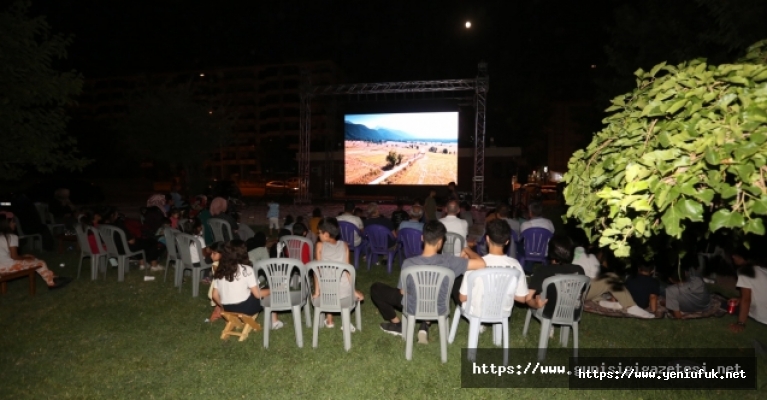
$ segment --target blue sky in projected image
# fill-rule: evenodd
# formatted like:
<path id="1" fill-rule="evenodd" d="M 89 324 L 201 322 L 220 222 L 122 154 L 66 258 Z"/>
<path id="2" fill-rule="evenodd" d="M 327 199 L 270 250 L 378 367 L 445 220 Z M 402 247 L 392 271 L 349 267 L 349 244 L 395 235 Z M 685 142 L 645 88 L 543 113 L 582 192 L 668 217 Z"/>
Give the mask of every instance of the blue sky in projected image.
<path id="1" fill-rule="evenodd" d="M 432 112 L 430 113 L 398 113 L 376 114 L 351 114 L 345 116 L 345 121 L 351 123 L 364 125 L 371 129 L 384 128 L 402 131 L 420 139 L 431 139 L 452 140 L 457 141 L 458 135 L 458 112 Z"/>

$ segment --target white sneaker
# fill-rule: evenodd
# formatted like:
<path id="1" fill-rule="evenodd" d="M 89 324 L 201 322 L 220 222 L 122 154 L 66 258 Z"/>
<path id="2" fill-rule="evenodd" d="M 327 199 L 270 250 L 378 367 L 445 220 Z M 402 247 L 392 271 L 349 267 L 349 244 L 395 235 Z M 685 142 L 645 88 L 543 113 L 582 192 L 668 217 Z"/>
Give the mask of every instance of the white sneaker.
<path id="1" fill-rule="evenodd" d="M 328 328 L 334 328 L 334 323 L 328 323 L 328 321 L 326 320 L 323 322 L 325 327 Z"/>
<path id="2" fill-rule="evenodd" d="M 278 321 L 272 323 L 272 325 L 271 329 L 273 330 L 277 330 L 283 328 L 284 325 L 282 321 L 278 320 Z"/>
<path id="3" fill-rule="evenodd" d="M 613 310 L 622 310 L 623 307 L 617 302 L 602 300 L 598 303 L 601 307 Z"/>
<path id="4" fill-rule="evenodd" d="M 139 266 L 139 270 L 144 270 L 146 269 L 146 265 L 144 264 L 140 264 Z"/>
<path id="5" fill-rule="evenodd" d="M 149 269 L 153 272 L 163 271 L 166 268 L 163 266 L 158 264 L 158 265 L 153 266 Z"/>
<path id="6" fill-rule="evenodd" d="M 635 306 L 630 307 L 625 311 L 629 314 L 640 318 L 652 319 L 655 318 L 655 315 L 642 309 L 635 305 Z"/>
<path id="7" fill-rule="evenodd" d="M 356 328 L 353 323 L 352 325 L 350 322 L 350 331 L 351 333 L 355 333 L 356 332 Z M 342 325 L 341 330 L 344 331 L 344 327 Z"/>

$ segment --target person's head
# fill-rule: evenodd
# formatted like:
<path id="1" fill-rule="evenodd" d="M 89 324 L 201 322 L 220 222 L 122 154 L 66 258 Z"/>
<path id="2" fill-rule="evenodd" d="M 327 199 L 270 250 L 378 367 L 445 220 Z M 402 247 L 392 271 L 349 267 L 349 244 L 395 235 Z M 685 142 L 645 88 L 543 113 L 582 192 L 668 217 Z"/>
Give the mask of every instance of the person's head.
<path id="1" fill-rule="evenodd" d="M 306 219 L 304 216 L 300 215 L 296 217 L 294 225 L 297 224 L 302 224 L 306 225 Z"/>
<path id="2" fill-rule="evenodd" d="M 340 228 L 337 219 L 333 217 L 329 217 L 323 219 L 318 226 L 319 237 L 322 242 L 333 241 L 337 240 L 340 232 Z"/>
<path id="3" fill-rule="evenodd" d="M 208 247 L 210 251 L 210 256 L 211 260 L 215 262 L 221 260 L 222 254 L 224 251 L 224 242 L 220 241 L 212 243 L 209 247 L 208 245 Z"/>
<path id="4" fill-rule="evenodd" d="M 216 197 L 211 201 L 210 208 L 210 213 L 213 217 L 226 212 L 228 206 L 227 204 L 227 200 L 222 197 Z"/>
<path id="5" fill-rule="evenodd" d="M 436 247 L 440 247 L 444 241 L 447 231 L 445 226 L 441 222 L 434 220 L 424 223 L 423 232 L 423 238 L 425 245 Z"/>
<path id="6" fill-rule="evenodd" d="M 456 187 L 456 186 L 455 182 L 452 182 L 452 181 L 448 183 L 448 188 L 450 191 L 454 191 Z"/>
<path id="7" fill-rule="evenodd" d="M 203 231 L 203 225 L 200 219 L 198 218 L 194 218 L 193 220 L 192 227 L 192 231 L 194 235 L 202 235 Z"/>
<path id="8" fill-rule="evenodd" d="M 289 230 L 284 228 L 281 228 L 278 233 L 278 237 L 281 237 L 290 235 L 293 233 Z"/>
<path id="9" fill-rule="evenodd" d="M 370 202 L 367 206 L 367 213 L 369 218 L 375 218 L 379 217 L 380 213 L 379 214 L 378 204 L 374 202 Z"/>
<path id="10" fill-rule="evenodd" d="M 362 209 L 358 207 L 356 207 L 353 212 L 353 215 L 356 216 L 360 217 L 364 217 L 364 213 Z"/>
<path id="11" fill-rule="evenodd" d="M 573 256 L 574 245 L 572 241 L 569 237 L 562 235 L 555 235 L 550 240 L 548 246 L 548 256 L 552 263 L 559 264 L 568 264 L 572 262 Z"/>
<path id="12" fill-rule="evenodd" d="M 429 197 L 435 197 L 436 195 L 436 190 L 432 189 L 429 192 Z"/>
<path id="13" fill-rule="evenodd" d="M 507 218 L 509 213 L 509 208 L 507 205 L 503 204 L 496 209 L 496 213 L 499 218 Z"/>
<path id="14" fill-rule="evenodd" d="M 239 265 L 251 265 L 248 254 L 246 245 L 244 241 L 238 239 L 227 242 L 223 245 L 223 251 L 220 258 L 219 265 L 214 274 L 215 279 L 225 279 L 230 282 L 234 280 L 234 277 L 237 273 L 239 269 Z"/>
<path id="15" fill-rule="evenodd" d="M 410 218 L 417 221 L 420 220 L 423 215 L 423 207 L 417 204 L 412 206 L 409 212 Z"/>
<path id="16" fill-rule="evenodd" d="M 344 205 L 344 212 L 351 214 L 352 214 L 355 208 L 355 203 L 351 201 L 346 201 Z"/>
<path id="17" fill-rule="evenodd" d="M 542 204 L 538 201 L 534 201 L 529 204 L 528 209 L 528 213 L 529 211 L 530 218 L 537 218 L 542 216 L 543 212 Z"/>
<path id="18" fill-rule="evenodd" d="M 164 195 L 160 194 L 153 194 L 147 201 L 146 206 L 147 208 L 156 207 L 163 211 L 164 214 L 164 210 L 166 203 L 166 199 Z"/>
<path id="19" fill-rule="evenodd" d="M 318 208 L 314 208 L 312 212 L 312 217 L 315 218 L 322 218 L 322 213 L 321 209 L 317 207 Z"/>
<path id="20" fill-rule="evenodd" d="M 0 214 L 0 234 L 7 236 L 15 232 L 16 227 L 15 221 L 13 218 L 13 214 L 7 211 Z"/>
<path id="21" fill-rule="evenodd" d="M 446 210 L 448 215 L 457 216 L 460 212 L 460 207 L 458 202 L 454 200 L 452 200 L 447 203 Z"/>
<path id="22" fill-rule="evenodd" d="M 305 236 L 308 234 L 308 230 L 305 224 L 301 223 L 295 223 L 292 230 L 294 235 L 301 236 Z"/>
<path id="23" fill-rule="evenodd" d="M 111 206 L 108 206 L 101 211 L 103 221 L 106 223 L 113 223 L 119 218 L 119 214 L 116 208 Z"/>
<path id="24" fill-rule="evenodd" d="M 180 210 L 177 208 L 172 208 L 168 214 L 169 217 L 174 218 L 179 218 L 180 216 Z"/>
<path id="25" fill-rule="evenodd" d="M 506 245 L 509 241 L 511 236 L 511 229 L 509 225 L 506 221 L 500 219 L 496 219 L 487 223 L 486 228 L 486 233 L 488 244 L 502 247 Z"/>
<path id="26" fill-rule="evenodd" d="M 651 263 L 644 261 L 640 261 L 637 266 L 637 270 L 640 275 L 644 275 L 648 276 L 652 275 L 655 269 L 653 265 Z"/>
<path id="27" fill-rule="evenodd" d="M 286 224 L 284 225 L 290 225 L 294 223 L 294 219 L 292 215 L 288 214 L 289 215 L 286 215 L 284 223 Z"/>
<path id="28" fill-rule="evenodd" d="M 402 201 L 397 201 L 396 204 L 396 210 L 402 210 L 404 205 Z"/>

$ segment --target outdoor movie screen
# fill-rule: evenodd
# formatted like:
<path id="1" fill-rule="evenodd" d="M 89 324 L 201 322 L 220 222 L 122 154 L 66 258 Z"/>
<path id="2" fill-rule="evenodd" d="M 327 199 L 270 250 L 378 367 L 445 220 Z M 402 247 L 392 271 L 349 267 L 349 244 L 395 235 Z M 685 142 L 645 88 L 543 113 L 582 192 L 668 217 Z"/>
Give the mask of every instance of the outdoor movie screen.
<path id="1" fill-rule="evenodd" d="M 458 112 L 422 112 L 418 113 L 356 114 L 345 114 L 345 185 L 446 185 L 452 181 L 457 183 L 458 167 Z"/>

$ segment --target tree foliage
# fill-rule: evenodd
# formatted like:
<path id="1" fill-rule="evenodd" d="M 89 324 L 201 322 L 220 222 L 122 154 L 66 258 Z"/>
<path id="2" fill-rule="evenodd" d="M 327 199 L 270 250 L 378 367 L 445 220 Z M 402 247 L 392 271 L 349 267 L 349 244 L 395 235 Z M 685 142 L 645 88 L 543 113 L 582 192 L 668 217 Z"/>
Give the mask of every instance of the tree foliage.
<path id="1" fill-rule="evenodd" d="M 577 219 L 591 240 L 598 238 L 600 246 L 609 246 L 617 256 L 629 256 L 632 243 L 645 243 L 652 237 L 665 234 L 674 239 L 681 239 L 683 231 L 696 223 L 705 223 L 707 233 L 727 228 L 744 233 L 763 235 L 765 231 L 763 216 L 767 215 L 767 62 L 767 40 L 751 46 L 743 59 L 733 64 L 709 65 L 703 58 L 673 66 L 659 63 L 649 71 L 636 70 L 636 90 L 613 99 L 607 112 L 613 112 L 604 119 L 605 128 L 596 134 L 588 148 L 575 152 L 569 162 L 564 194 L 568 207 L 567 217 Z"/>
<path id="2" fill-rule="evenodd" d="M 75 138 L 67 134 L 66 125 L 69 119 L 65 108 L 74 103 L 74 98 L 81 92 L 83 80 L 80 74 L 74 71 L 64 72 L 58 71 L 51 66 L 54 62 L 67 56 L 66 47 L 71 44 L 73 38 L 50 33 L 50 28 L 43 16 L 31 18 L 26 15 L 30 4 L 26 1 L 17 1 L 5 12 L 0 13 L 0 101 L 0 127 L 4 144 L 0 150 L 0 179 L 13 179 L 22 176 L 26 169 L 31 167 L 41 172 L 50 172 L 58 168 L 79 170 L 89 162 L 77 155 Z"/>

